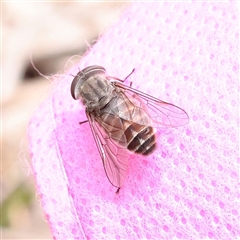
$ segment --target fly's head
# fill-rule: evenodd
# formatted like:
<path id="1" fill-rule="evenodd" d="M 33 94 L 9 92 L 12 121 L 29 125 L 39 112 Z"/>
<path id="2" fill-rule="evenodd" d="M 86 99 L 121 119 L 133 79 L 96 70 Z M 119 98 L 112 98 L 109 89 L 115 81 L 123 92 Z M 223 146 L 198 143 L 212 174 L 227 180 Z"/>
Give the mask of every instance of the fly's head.
<path id="1" fill-rule="evenodd" d="M 104 68 L 100 66 L 94 65 L 95 66 L 90 66 L 84 69 L 77 74 L 73 80 L 71 87 L 71 94 L 74 99 L 80 99 L 85 106 L 87 111 L 92 113 L 96 115 L 100 112 L 100 109 L 103 109 L 112 99 L 115 95 L 115 88 L 109 80 L 107 76 L 106 77 L 106 72 Z"/>
<path id="2" fill-rule="evenodd" d="M 87 67 L 80 71 L 78 73 L 74 78 L 71 85 L 71 94 L 74 99 L 77 100 L 81 97 L 83 101 L 84 99 L 84 95 L 83 97 L 84 91 L 83 93 L 82 88 L 84 84 L 87 80 L 95 75 L 105 75 L 106 71 L 103 67 L 95 65 Z M 87 92 L 84 94 L 88 94 Z"/>

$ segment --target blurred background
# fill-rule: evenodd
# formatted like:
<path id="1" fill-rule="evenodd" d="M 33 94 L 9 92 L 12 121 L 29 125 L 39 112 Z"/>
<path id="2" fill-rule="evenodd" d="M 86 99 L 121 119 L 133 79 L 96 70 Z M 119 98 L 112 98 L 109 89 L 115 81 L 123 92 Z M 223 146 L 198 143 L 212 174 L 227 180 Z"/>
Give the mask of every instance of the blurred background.
<path id="1" fill-rule="evenodd" d="M 128 6 L 129 2 L 55 2 L 1 2 L 2 24 L 2 80 L 2 137 L 1 141 L 2 151 L 2 175 L 1 184 L 2 188 L 1 207 L 1 221 L 2 239 L 52 239 L 51 234 L 35 190 L 34 178 L 31 173 L 26 132 L 28 122 L 32 112 L 48 95 L 51 85 L 51 81 L 39 75 L 33 67 L 31 60 L 39 71 L 44 75 L 51 78 L 54 74 L 62 74 L 76 62 L 80 61 L 81 57 L 87 49 L 96 42 L 99 35 L 118 19 L 122 11 Z"/>

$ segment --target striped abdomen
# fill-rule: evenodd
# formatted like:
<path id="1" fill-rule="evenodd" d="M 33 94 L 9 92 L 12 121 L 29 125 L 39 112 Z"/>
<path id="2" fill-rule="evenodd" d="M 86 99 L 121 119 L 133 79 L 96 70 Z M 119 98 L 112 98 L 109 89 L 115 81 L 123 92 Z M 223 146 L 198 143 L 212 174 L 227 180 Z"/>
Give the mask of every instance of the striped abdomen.
<path id="1" fill-rule="evenodd" d="M 147 155 L 154 151 L 156 144 L 156 140 L 154 130 L 151 126 L 151 121 L 146 113 L 143 109 L 139 107 L 134 104 L 132 99 L 127 98 L 123 95 L 119 95 L 119 96 L 112 99 L 107 106 L 100 111 L 100 121 L 97 120 L 100 124 L 105 130 L 111 138 L 117 142 L 120 145 L 125 146 L 129 150 L 142 155 Z"/>
<path id="2" fill-rule="evenodd" d="M 151 126 L 146 126 L 135 123 L 132 123 L 125 131 L 124 133 L 126 137 L 127 141 L 127 146 L 128 150 L 144 155 L 147 155 L 151 153 L 155 148 L 156 147 L 154 130 Z"/>

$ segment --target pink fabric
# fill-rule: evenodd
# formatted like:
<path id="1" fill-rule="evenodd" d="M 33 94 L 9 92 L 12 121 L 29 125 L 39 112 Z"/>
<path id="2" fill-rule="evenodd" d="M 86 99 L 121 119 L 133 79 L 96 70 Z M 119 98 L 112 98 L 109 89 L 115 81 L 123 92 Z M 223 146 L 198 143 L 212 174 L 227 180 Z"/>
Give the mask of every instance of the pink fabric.
<path id="1" fill-rule="evenodd" d="M 77 122 L 86 120 L 83 106 L 77 101 L 73 100 L 70 94 L 70 86 L 73 78 L 67 75 L 61 79 L 56 79 L 56 85 L 50 97 L 38 109 L 32 117 L 29 127 L 30 146 L 32 157 L 32 165 L 36 179 L 39 196 L 55 239 L 208 239 L 235 239 L 240 237 L 239 224 L 239 142 L 239 67 L 238 63 L 239 47 L 239 36 L 237 4 L 233 2 L 156 3 L 133 3 L 122 15 L 118 22 L 104 33 L 93 48 L 87 53 L 70 73 L 75 75 L 79 70 L 87 66 L 97 64 L 105 67 L 109 75 L 124 78 L 135 68 L 136 70 L 130 79 L 133 83 L 133 87 L 155 96 L 164 101 L 171 102 L 187 111 L 190 117 L 189 124 L 180 128 L 157 131 L 158 141 L 158 149 L 150 156 L 131 155 L 129 169 L 125 183 L 119 195 L 115 194 L 116 189 L 108 181 L 88 123 L 80 126 Z"/>

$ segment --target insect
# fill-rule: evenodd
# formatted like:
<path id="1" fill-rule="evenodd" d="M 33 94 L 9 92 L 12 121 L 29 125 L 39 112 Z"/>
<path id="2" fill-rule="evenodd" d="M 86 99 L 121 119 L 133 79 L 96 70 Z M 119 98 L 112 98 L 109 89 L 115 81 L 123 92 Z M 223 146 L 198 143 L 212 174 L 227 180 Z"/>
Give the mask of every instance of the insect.
<path id="1" fill-rule="evenodd" d="M 118 193 L 123 184 L 127 172 L 129 151 L 144 155 L 152 154 L 156 147 L 156 137 L 154 128 L 175 127 L 187 124 L 189 119 L 188 114 L 182 109 L 172 104 L 165 102 L 134 89 L 130 86 L 123 84 L 126 79 L 132 74 L 134 70 L 123 80 L 113 77 L 108 76 L 105 69 L 101 66 L 94 65 L 85 68 L 79 72 L 74 78 L 71 85 L 71 95 L 75 100 L 80 99 L 85 106 L 86 114 L 88 120 L 79 123 L 89 122 L 93 135 L 101 157 L 106 174 L 111 184 L 119 189 L 115 192 Z"/>

